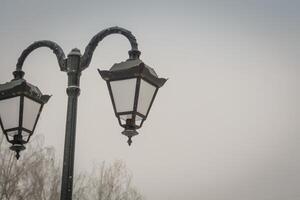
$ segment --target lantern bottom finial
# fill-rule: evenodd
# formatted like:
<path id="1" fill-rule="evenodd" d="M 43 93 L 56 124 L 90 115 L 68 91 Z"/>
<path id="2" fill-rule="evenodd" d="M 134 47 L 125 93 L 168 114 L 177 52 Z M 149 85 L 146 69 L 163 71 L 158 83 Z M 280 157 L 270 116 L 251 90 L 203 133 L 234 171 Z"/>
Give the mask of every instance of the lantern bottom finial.
<path id="1" fill-rule="evenodd" d="M 20 151 L 21 151 L 25 150 L 25 146 L 22 144 L 13 144 L 10 148 L 11 150 L 16 152 L 16 155 L 17 161 L 20 157 Z"/>
<path id="2" fill-rule="evenodd" d="M 131 137 L 128 137 L 128 138 L 127 142 L 129 146 L 130 146 L 132 142 Z"/>
<path id="3" fill-rule="evenodd" d="M 124 135 L 128 137 L 128 141 L 127 142 L 129 146 L 132 144 L 132 139 L 130 139 L 134 136 L 140 134 L 134 129 L 126 129 L 121 133 Z"/>

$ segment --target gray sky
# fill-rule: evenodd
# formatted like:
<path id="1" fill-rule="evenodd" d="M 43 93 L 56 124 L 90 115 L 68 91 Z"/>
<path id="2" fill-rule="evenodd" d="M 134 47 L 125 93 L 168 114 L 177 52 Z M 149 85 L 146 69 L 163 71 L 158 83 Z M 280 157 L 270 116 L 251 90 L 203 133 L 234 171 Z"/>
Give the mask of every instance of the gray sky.
<path id="1" fill-rule="evenodd" d="M 91 170 L 94 165 L 103 161 L 124 160 L 134 176 L 134 182 L 148 200 L 283 200 L 299 200 L 300 196 L 300 105 L 300 70 L 299 66 L 300 48 L 300 5 L 299 1 L 256 0 L 258 1 L 117 1 L 1 0 L 0 5 L 0 50 L 1 82 L 9 81 L 18 57 L 24 48 L 36 40 L 47 39 L 55 41 L 62 46 L 66 54 L 74 47 L 80 48 L 82 52 L 93 35 L 105 28 L 117 25 L 131 30 L 137 37 L 142 54 L 141 59 L 154 68 L 161 77 L 168 77 L 169 81 L 160 90 L 149 116 L 137 137 L 133 137 L 133 145 L 129 148 L 114 115 L 105 82 L 99 77 L 96 68 L 107 69 L 114 63 L 125 60 L 130 46 L 126 39 L 117 35 L 109 36 L 98 46 L 90 66 L 82 75 L 79 102 L 75 171 Z M 53 95 L 43 112 L 35 133 L 45 135 L 45 144 L 54 146 L 57 150 L 57 155 L 62 158 L 66 109 L 66 74 L 60 72 L 54 55 L 48 49 L 44 48 L 36 51 L 27 58 L 24 67 L 27 81 L 39 86 L 42 91 Z"/>

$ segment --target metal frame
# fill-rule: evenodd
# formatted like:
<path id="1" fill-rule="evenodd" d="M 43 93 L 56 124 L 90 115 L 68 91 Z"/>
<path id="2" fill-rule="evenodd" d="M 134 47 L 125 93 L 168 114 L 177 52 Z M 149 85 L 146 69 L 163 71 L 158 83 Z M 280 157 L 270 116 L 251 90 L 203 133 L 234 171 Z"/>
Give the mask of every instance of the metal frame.
<path id="1" fill-rule="evenodd" d="M 115 115 L 118 119 L 119 125 L 124 128 L 128 128 L 127 126 L 121 123 L 121 116 L 124 115 L 132 115 L 132 119 L 133 119 L 135 123 L 136 119 L 136 115 L 140 116 L 143 119 L 141 120 L 145 120 L 146 117 L 137 111 L 137 107 L 139 94 L 140 82 L 140 78 L 137 78 L 135 88 L 135 93 L 133 105 L 132 111 L 118 112 L 117 111 L 113 94 L 112 89 L 110 83 L 111 81 L 107 81 L 108 88 L 110 96 L 114 109 Z M 127 79 L 113 80 L 114 81 L 126 80 L 135 78 L 137 77 L 128 77 Z M 134 126 L 135 129 L 138 129 L 142 126 L 138 126 L 135 124 L 129 124 L 133 126 Z"/>
<path id="2" fill-rule="evenodd" d="M 61 71 L 66 72 L 68 76 L 68 83 L 67 90 L 68 100 L 67 113 L 65 137 L 63 167 L 61 189 L 61 200 L 72 200 L 73 176 L 75 146 L 76 131 L 77 109 L 77 103 L 80 92 L 80 77 L 82 71 L 89 67 L 93 54 L 99 42 L 103 40 L 107 36 L 113 34 L 120 34 L 126 37 L 129 41 L 131 45 L 131 50 L 129 50 L 129 60 L 139 60 L 140 53 L 136 39 L 132 33 L 124 28 L 116 27 L 112 27 L 103 30 L 96 34 L 90 41 L 86 47 L 83 56 L 78 49 L 73 49 L 66 59 L 66 57 L 61 47 L 57 43 L 47 40 L 43 40 L 35 42 L 30 45 L 23 51 L 18 60 L 14 74 L 15 80 L 23 79 L 24 73 L 22 69 L 25 60 L 31 52 L 41 47 L 47 47 L 51 49 L 56 56 Z M 148 76 L 150 82 L 152 81 L 150 75 L 149 77 L 150 71 L 144 73 L 146 80 Z M 159 80 L 158 78 L 157 82 L 161 87 L 166 80 Z M 43 107 L 43 104 L 37 117 L 37 121 Z M 3 125 L 0 117 L 0 124 L 3 130 Z M 117 110 L 113 101 L 113 106 L 115 111 Z M 34 131 L 37 122 L 36 120 L 33 131 Z M 110 87 L 110 95 L 112 95 Z M 21 148 L 20 146 L 15 148 Z"/>
<path id="3" fill-rule="evenodd" d="M 0 116 L 0 122 L 1 128 L 8 142 L 12 144 L 11 149 L 15 151 L 17 160 L 20 156 L 19 154 L 21 150 L 24 150 L 25 148 L 24 144 L 28 143 L 31 137 L 34 132 L 35 128 L 40 116 L 43 106 L 48 100 L 50 96 L 41 94 L 38 88 L 28 83 L 24 80 L 20 80 L 17 78 L 8 83 L 0 85 L 0 100 L 6 100 L 14 98 L 18 98 L 19 104 L 19 115 L 18 124 L 16 127 L 8 128 L 4 127 L 2 116 Z M 35 116 L 34 123 L 32 129 L 30 130 L 24 127 L 23 128 L 24 108 L 24 103 L 25 97 L 39 104 L 39 110 L 37 116 Z M 12 140 L 9 136 L 9 133 L 17 130 L 17 133 Z M 27 139 L 24 140 L 24 133 L 25 131 L 28 135 Z M 23 148 L 14 148 L 15 145 L 19 145 Z M 16 140 L 15 136 L 19 135 Z"/>
<path id="4" fill-rule="evenodd" d="M 111 81 L 107 81 L 107 84 L 110 96 L 114 110 L 115 114 L 118 119 L 119 123 L 121 127 L 126 128 L 126 125 L 123 125 L 121 122 L 120 116 L 123 115 L 131 114 L 132 115 L 134 120 L 135 120 L 136 116 L 140 116 L 142 119 L 142 120 L 141 124 L 137 126 L 135 123 L 135 128 L 137 129 L 141 128 L 144 121 L 146 120 L 151 108 L 158 91 L 159 87 L 158 87 L 152 83 L 151 83 L 145 79 L 144 79 L 140 77 L 138 78 L 137 79 L 135 93 L 133 108 L 133 110 L 131 111 L 121 112 L 117 112 L 115 103 L 112 90 L 110 84 Z M 155 87 L 155 91 L 153 95 L 146 113 L 146 115 L 144 115 L 137 111 L 140 88 L 141 80 L 143 80 L 152 85 Z M 131 77 L 127 79 L 131 79 L 133 77 Z M 115 81 L 120 81 L 118 80 L 112 80 Z M 124 79 L 119 79 L 122 80 L 126 80 Z"/>
<path id="5" fill-rule="evenodd" d="M 128 137 L 128 143 L 130 146 L 132 142 L 131 138 L 139 133 L 135 130 L 141 128 L 148 115 L 153 103 L 159 88 L 162 87 L 167 80 L 163 78 L 159 78 L 153 69 L 146 65 L 139 59 L 128 59 L 127 61 L 113 65 L 110 70 L 104 70 L 102 71 L 98 69 L 99 74 L 107 83 L 108 88 L 110 96 L 113 106 L 115 114 L 121 127 L 125 129 L 122 133 Z M 117 112 L 114 97 L 110 82 L 117 81 L 133 79 L 136 78 L 135 96 L 134 98 L 133 107 L 131 111 L 121 112 Z M 141 80 L 143 80 L 156 88 L 154 92 L 145 116 L 137 111 L 140 89 Z M 123 125 L 121 117 L 123 115 L 132 115 L 132 119 L 127 119 Z M 137 125 L 136 115 L 137 116 L 141 117 L 141 121 L 139 125 Z"/>

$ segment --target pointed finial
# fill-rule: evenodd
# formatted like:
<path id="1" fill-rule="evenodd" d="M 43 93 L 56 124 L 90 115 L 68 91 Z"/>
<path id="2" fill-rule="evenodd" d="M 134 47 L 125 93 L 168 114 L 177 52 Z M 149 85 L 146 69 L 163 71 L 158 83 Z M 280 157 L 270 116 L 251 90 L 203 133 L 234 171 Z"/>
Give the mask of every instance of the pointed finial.
<path id="1" fill-rule="evenodd" d="M 17 150 L 16 153 L 16 159 L 19 160 L 20 156 L 20 151 Z"/>
<path id="2" fill-rule="evenodd" d="M 68 56 L 81 56 L 81 53 L 79 49 L 77 48 L 73 48 L 75 49 L 72 49 L 70 53 L 69 52 Z"/>
<path id="3" fill-rule="evenodd" d="M 133 143 L 132 142 L 131 137 L 128 137 L 128 141 L 127 142 L 129 146 Z"/>

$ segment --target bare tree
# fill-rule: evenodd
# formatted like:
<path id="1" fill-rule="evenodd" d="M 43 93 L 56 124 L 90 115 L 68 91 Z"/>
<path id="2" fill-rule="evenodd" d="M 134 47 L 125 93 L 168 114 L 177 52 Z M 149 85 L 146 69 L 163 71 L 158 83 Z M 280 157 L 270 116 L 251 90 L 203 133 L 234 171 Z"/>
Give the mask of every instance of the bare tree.
<path id="1" fill-rule="evenodd" d="M 89 189 L 90 187 L 90 195 L 89 199 L 100 200 L 142 200 L 143 198 L 142 196 L 132 184 L 132 176 L 126 168 L 125 164 L 121 161 L 116 161 L 111 165 L 106 167 L 104 161 L 96 171 L 95 169 L 92 178 L 89 182 L 90 184 Z"/>
<path id="2" fill-rule="evenodd" d="M 9 149 L 7 144 L 4 140 L 4 136 L 0 136 L 0 200 L 59 200 L 60 194 L 61 172 L 60 163 L 56 160 L 54 148 L 44 147 L 42 137 L 35 137 L 27 147 L 26 151 L 17 162 L 14 155 Z M 139 192 L 133 187 L 131 182 L 132 176 L 128 172 L 124 163 L 120 161 L 116 161 L 111 165 L 106 166 L 104 161 L 100 166 L 96 167 L 93 173 L 89 174 L 85 173 L 81 173 L 75 176 L 74 182 L 73 195 L 73 200 L 142 200 L 143 198 Z"/>
<path id="3" fill-rule="evenodd" d="M 16 160 L 13 153 L 9 150 L 8 145 L 3 141 L 3 137 L 0 137 L 0 200 L 29 200 L 27 199 L 36 200 L 57 200 L 59 194 L 60 174 L 60 170 L 55 159 L 54 148 L 47 148 L 43 146 L 43 142 L 41 137 L 35 138 L 32 145 L 28 145 L 27 151 L 24 154 L 19 161 Z"/>

